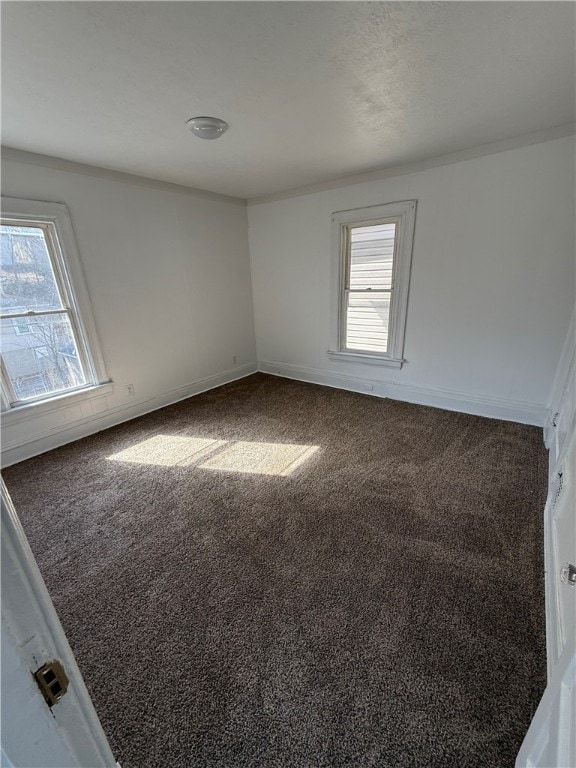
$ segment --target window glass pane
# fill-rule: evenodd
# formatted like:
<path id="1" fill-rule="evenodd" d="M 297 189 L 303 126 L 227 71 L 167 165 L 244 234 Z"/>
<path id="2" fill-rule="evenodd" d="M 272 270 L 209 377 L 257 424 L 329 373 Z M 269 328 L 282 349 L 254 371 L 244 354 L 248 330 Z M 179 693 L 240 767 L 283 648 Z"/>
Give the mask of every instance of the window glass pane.
<path id="1" fill-rule="evenodd" d="M 38 311 L 62 308 L 62 304 L 56 282 L 46 243 L 44 231 L 39 227 L 23 227 L 0 225 L 0 265 L 2 314 L 8 314 L 33 310 Z"/>
<path id="2" fill-rule="evenodd" d="M 371 288 L 376 289 L 390 289 L 392 285 L 392 272 L 394 252 L 394 243 L 396 227 L 396 223 L 388 223 L 359 227 L 352 227 L 350 231 L 350 267 L 349 286 L 350 290 Z"/>
<path id="3" fill-rule="evenodd" d="M 379 293 L 373 292 L 368 296 L 364 293 L 356 294 L 350 293 L 348 299 L 346 331 L 346 348 L 351 349 L 368 351 L 383 354 L 387 352 L 388 344 L 388 331 L 391 294 L 387 293 Z"/>
<path id="4" fill-rule="evenodd" d="M 18 400 L 56 393 L 60 391 L 85 385 L 87 381 L 80 362 L 78 352 L 68 317 L 63 314 L 41 315 L 25 319 L 29 327 L 29 333 L 18 333 L 12 319 L 2 319 L 1 326 L 2 358 L 16 396 Z"/>

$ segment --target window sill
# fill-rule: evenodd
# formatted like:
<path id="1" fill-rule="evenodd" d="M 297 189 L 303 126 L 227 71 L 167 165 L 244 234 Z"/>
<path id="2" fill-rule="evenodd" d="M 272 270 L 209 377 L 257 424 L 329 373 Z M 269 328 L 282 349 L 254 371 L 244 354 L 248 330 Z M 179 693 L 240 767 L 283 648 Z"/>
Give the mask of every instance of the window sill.
<path id="1" fill-rule="evenodd" d="M 330 359 L 340 362 L 347 362 L 374 365 L 385 367 L 402 368 L 405 360 L 401 358 L 396 358 L 359 352 L 338 351 L 328 350 L 327 354 Z"/>
<path id="2" fill-rule="evenodd" d="M 112 393 L 114 389 L 113 382 L 106 382 L 69 393 L 60 394 L 47 399 L 30 403 L 16 405 L 2 412 L 2 421 L 4 426 L 10 426 L 21 421 L 34 418 L 78 404 L 94 398 L 103 396 Z"/>

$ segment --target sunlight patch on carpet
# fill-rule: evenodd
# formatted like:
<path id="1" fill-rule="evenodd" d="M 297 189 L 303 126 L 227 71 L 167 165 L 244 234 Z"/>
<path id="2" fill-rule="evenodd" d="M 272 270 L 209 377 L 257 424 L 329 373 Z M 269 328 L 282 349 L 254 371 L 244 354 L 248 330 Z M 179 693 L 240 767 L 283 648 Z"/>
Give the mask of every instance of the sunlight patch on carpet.
<path id="1" fill-rule="evenodd" d="M 318 450 L 318 446 L 295 444 L 283 444 L 239 441 L 211 456 L 201 464 L 201 468 L 219 471 L 270 475 L 287 476 L 291 474 Z"/>
<path id="2" fill-rule="evenodd" d="M 115 454 L 108 456 L 109 460 L 133 463 L 166 466 L 185 466 L 200 459 L 220 447 L 226 445 L 226 441 L 212 439 L 167 435 L 156 435 Z"/>
<path id="3" fill-rule="evenodd" d="M 288 476 L 315 454 L 319 447 L 310 445 L 239 441 L 232 441 L 169 435 L 156 435 L 107 457 L 108 460 L 140 464 L 162 466 L 187 466 L 196 465 L 196 468 L 215 471 L 284 476 Z"/>

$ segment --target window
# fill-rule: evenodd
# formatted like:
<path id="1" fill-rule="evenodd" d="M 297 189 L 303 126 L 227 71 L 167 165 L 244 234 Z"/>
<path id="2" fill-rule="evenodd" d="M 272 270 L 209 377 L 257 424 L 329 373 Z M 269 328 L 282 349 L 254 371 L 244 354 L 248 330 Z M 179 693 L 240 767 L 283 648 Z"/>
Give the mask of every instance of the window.
<path id="1" fill-rule="evenodd" d="M 416 200 L 335 213 L 333 217 L 333 235 L 335 252 L 333 341 L 329 355 L 336 358 L 398 367 L 402 366 L 409 283 Z"/>
<path id="2" fill-rule="evenodd" d="M 95 336 L 86 293 L 83 283 L 67 209 L 61 204 L 3 199 L 0 225 L 1 357 L 3 402 L 6 407 L 18 407 L 93 388 L 106 379 Z"/>
<path id="3" fill-rule="evenodd" d="M 27 319 L 22 317 L 20 317 L 12 320 L 13 327 L 16 333 L 16 334 L 20 335 L 30 333 L 31 331 L 30 325 Z"/>

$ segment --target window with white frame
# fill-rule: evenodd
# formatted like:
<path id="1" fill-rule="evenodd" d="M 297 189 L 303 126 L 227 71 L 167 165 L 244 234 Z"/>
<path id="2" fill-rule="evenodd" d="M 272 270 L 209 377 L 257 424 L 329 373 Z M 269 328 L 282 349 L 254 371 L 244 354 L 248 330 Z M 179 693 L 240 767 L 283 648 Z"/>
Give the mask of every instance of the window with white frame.
<path id="1" fill-rule="evenodd" d="M 335 257 L 333 339 L 329 355 L 337 358 L 400 367 L 403 362 L 404 335 L 407 311 L 416 200 L 400 202 L 335 213 L 332 218 Z"/>
<path id="2" fill-rule="evenodd" d="M 67 209 L 60 204 L 3 198 L 0 223 L 1 363 L 3 403 L 5 407 L 19 407 L 94 388 L 107 380 L 98 347 Z"/>

